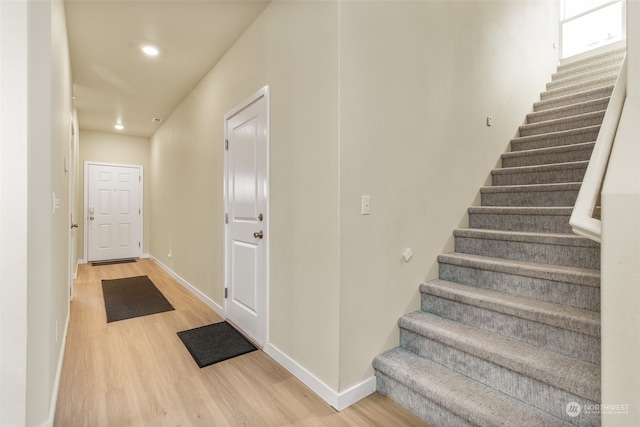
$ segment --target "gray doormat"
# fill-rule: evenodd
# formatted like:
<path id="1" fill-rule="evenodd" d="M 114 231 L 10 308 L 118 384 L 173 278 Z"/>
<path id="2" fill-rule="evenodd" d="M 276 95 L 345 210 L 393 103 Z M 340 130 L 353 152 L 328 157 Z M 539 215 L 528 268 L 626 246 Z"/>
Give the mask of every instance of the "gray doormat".
<path id="1" fill-rule="evenodd" d="M 91 262 L 91 266 L 101 266 L 117 264 L 128 263 L 136 262 L 136 259 L 132 258 L 128 259 L 119 259 L 113 260 L 97 261 Z"/>
<path id="2" fill-rule="evenodd" d="M 174 310 L 175 309 L 147 276 L 137 276 L 118 279 L 102 279 L 102 285 L 107 323 L 132 318 Z"/>
<path id="3" fill-rule="evenodd" d="M 178 335 L 200 368 L 201 368 L 257 350 L 257 348 L 227 322 L 221 322 L 189 330 L 178 332 Z"/>

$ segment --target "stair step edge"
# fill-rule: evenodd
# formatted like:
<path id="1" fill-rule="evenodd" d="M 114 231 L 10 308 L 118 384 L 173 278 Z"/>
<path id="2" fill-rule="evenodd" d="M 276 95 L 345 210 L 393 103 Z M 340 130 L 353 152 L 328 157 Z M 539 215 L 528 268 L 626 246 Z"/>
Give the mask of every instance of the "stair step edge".
<path id="1" fill-rule="evenodd" d="M 439 279 L 420 284 L 420 293 L 430 295 L 520 318 L 596 337 L 600 337 L 600 314 L 595 312 L 512 295 L 496 291 L 464 285 Z"/>
<path id="2" fill-rule="evenodd" d="M 554 281 L 558 282 L 569 283 L 593 287 L 600 287 L 600 272 L 597 270 L 565 266 L 544 264 L 513 260 L 495 258 L 472 254 L 451 253 L 438 255 L 438 262 L 462 267 L 479 269 L 501 273 Z"/>
<path id="3" fill-rule="evenodd" d="M 457 322 L 442 318 L 436 315 L 420 311 L 407 314 L 398 320 L 398 326 L 431 340 L 437 341 L 447 346 L 464 352 L 526 376 L 594 401 L 599 400 L 600 391 L 599 386 L 594 389 L 593 384 L 600 382 L 600 366 L 564 355 L 530 344 Z"/>
<path id="4" fill-rule="evenodd" d="M 392 378 L 429 400 L 475 425 L 535 427 L 568 426 L 571 425 L 523 403 L 491 388 L 454 372 L 440 365 L 401 348 L 397 347 L 375 357 L 373 364 L 375 369 L 383 374 Z"/>

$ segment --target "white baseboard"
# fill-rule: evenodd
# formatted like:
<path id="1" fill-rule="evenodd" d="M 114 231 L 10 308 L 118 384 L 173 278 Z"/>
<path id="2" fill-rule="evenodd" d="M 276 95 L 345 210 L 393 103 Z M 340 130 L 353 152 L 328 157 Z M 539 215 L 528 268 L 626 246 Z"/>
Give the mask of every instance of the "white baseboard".
<path id="1" fill-rule="evenodd" d="M 57 368 L 52 391 L 50 407 L 48 418 L 42 426 L 43 427 L 53 427 L 55 416 L 60 383 L 63 365 L 64 357 L 66 346 L 68 328 L 70 320 L 70 307 L 69 307 L 65 324 L 59 356 Z"/>
<path id="2" fill-rule="evenodd" d="M 224 317 L 224 308 L 207 296 L 194 286 L 180 276 L 152 255 L 149 255 L 149 258 L 157 264 L 170 275 L 180 284 L 222 317 Z"/>
<path id="3" fill-rule="evenodd" d="M 265 352 L 275 360 L 326 402 L 337 410 L 341 411 L 376 391 L 376 381 L 374 376 L 342 392 L 337 392 L 298 363 L 269 342 L 265 347 Z"/>

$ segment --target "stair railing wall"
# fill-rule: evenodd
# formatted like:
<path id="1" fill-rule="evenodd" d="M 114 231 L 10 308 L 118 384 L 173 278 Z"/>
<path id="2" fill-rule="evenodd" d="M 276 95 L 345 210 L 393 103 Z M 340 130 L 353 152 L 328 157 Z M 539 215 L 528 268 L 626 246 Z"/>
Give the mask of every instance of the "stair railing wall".
<path id="1" fill-rule="evenodd" d="M 587 169 L 569 222 L 574 233 L 586 237 L 600 243 L 602 226 L 601 220 L 592 216 L 598 201 L 621 114 L 626 97 L 627 67 L 626 54 L 620 72 L 612 93 Z"/>

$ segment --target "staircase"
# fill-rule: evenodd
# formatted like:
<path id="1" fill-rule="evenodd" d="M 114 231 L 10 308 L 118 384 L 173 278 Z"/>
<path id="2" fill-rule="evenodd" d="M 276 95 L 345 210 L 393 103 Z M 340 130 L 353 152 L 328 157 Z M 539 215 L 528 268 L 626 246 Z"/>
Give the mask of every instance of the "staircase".
<path id="1" fill-rule="evenodd" d="M 600 401 L 600 244 L 573 234 L 568 223 L 625 51 L 616 50 L 560 67 L 519 130 L 519 136 L 511 140 L 511 152 L 502 155 L 502 168 L 492 171 L 492 186 L 481 188 L 481 206 L 469 208 L 469 229 L 454 229 L 455 252 L 439 256 L 439 279 L 420 285 L 421 310 L 403 316 L 399 321 L 401 345 L 376 357 L 373 362 L 379 391 L 434 426 L 598 426 L 601 420 L 596 406 Z"/>

